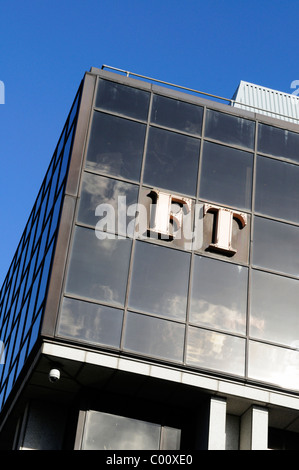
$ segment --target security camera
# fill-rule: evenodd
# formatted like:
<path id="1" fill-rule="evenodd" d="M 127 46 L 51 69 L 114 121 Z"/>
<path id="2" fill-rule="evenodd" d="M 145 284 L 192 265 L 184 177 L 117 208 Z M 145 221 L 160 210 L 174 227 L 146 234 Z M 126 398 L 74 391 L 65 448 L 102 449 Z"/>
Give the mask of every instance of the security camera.
<path id="1" fill-rule="evenodd" d="M 52 384 L 53 383 L 57 382 L 60 378 L 60 371 L 61 370 L 57 369 L 54 368 L 50 370 L 49 375 L 49 380 Z"/>

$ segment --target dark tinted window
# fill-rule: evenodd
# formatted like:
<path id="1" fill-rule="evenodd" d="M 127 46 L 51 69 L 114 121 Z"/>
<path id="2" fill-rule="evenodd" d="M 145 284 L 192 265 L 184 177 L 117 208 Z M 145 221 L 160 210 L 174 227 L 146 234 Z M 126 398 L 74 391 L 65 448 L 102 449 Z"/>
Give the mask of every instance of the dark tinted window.
<path id="1" fill-rule="evenodd" d="M 156 128 L 151 128 L 149 134 L 149 138 L 146 157 L 144 179 L 144 183 L 149 185 L 163 188 L 176 193 L 181 193 L 191 195 L 195 195 L 196 189 L 200 142 L 200 140 L 164 130 Z"/>
<path id="2" fill-rule="evenodd" d="M 73 299 L 65 298 L 63 302 L 60 316 L 58 334 L 62 336 L 84 341 L 90 343 L 101 344 L 118 347 L 119 348 L 123 317 L 123 312 L 117 309 L 105 306 Z"/>
<path id="3" fill-rule="evenodd" d="M 269 382 L 277 385 L 283 388 L 298 389 L 299 387 L 299 352 L 296 350 L 292 350 L 280 347 L 276 347 L 269 345 L 253 341 L 249 341 L 248 377 L 263 382 Z"/>
<path id="4" fill-rule="evenodd" d="M 100 79 L 98 83 L 98 88 L 95 106 L 113 112 L 119 113 L 138 119 L 147 120 L 149 102 L 151 94 L 145 91 L 110 81 Z"/>
<path id="5" fill-rule="evenodd" d="M 190 322 L 196 323 L 224 330 L 245 333 L 246 329 L 247 293 L 247 268 L 233 264 L 199 256 L 195 256 L 194 261 L 193 272 L 192 291 L 189 318 Z"/>
<path id="6" fill-rule="evenodd" d="M 262 267 L 277 271 L 283 273 L 299 276 L 299 258 L 297 255 L 299 243 L 299 234 L 298 227 L 258 217 L 255 217 L 254 224 L 253 251 L 253 264 Z"/>
<path id="7" fill-rule="evenodd" d="M 201 133 L 203 109 L 201 107 L 188 103 L 158 95 L 154 95 L 151 116 L 151 122 L 160 125 L 173 128 L 185 132 L 196 135 L 200 135 Z"/>
<path id="8" fill-rule="evenodd" d="M 131 246 L 131 240 L 127 239 L 98 239 L 94 230 L 80 227 L 76 227 L 67 282 L 66 291 L 84 297 L 122 306 L 124 303 L 128 271 Z"/>
<path id="9" fill-rule="evenodd" d="M 128 312 L 126 322 L 126 326 L 124 342 L 124 348 L 128 350 L 155 357 L 163 358 L 181 362 L 183 359 L 184 339 L 185 333 L 185 326 L 174 322 L 139 314 Z"/>
<path id="10" fill-rule="evenodd" d="M 128 206 L 137 202 L 138 190 L 138 186 L 98 175 L 90 173 L 84 173 L 78 215 L 78 221 L 90 225 L 95 226 L 99 220 L 105 220 L 111 216 L 111 227 L 107 224 L 106 230 L 115 229 L 115 233 L 126 235 L 129 219 L 126 215 Z M 96 214 L 96 209 L 101 205 L 102 209 Z"/>
<path id="11" fill-rule="evenodd" d="M 231 373 L 239 375 L 243 375 L 244 371 L 245 349 L 245 340 L 241 338 L 197 328 L 189 327 L 188 332 L 187 357 L 187 364 L 203 368 L 218 370 L 224 372 Z"/>
<path id="12" fill-rule="evenodd" d="M 299 222 L 299 167 L 291 164 L 264 157 L 258 157 L 257 160 L 255 210 L 264 214 L 296 222 Z"/>
<path id="13" fill-rule="evenodd" d="M 92 124 L 91 133 L 88 149 L 86 167 L 105 174 L 109 174 L 139 181 L 146 126 L 132 121 L 101 113 L 95 112 Z"/>
<path id="14" fill-rule="evenodd" d="M 205 141 L 203 150 L 202 169 L 199 194 L 201 198 L 242 209 L 251 209 L 252 182 L 252 172 L 253 158 L 252 154 L 239 150 Z"/>
<path id="15" fill-rule="evenodd" d="M 129 308 L 138 310 L 163 316 L 185 320 L 186 316 L 190 255 L 181 251 L 167 248 L 144 242 L 137 242 L 135 248 L 133 268 L 129 300 Z"/>
<path id="16" fill-rule="evenodd" d="M 250 336 L 294 347 L 299 347 L 298 335 L 299 323 L 298 309 L 299 301 L 299 281 L 285 277 L 263 272 L 252 270 L 250 313 Z"/>
<path id="17" fill-rule="evenodd" d="M 259 124 L 258 133 L 258 151 L 261 152 L 283 157 L 288 158 L 294 161 L 299 162 L 299 134 L 286 130 L 278 128 L 263 124 Z"/>
<path id="18" fill-rule="evenodd" d="M 252 149 L 254 148 L 255 122 L 235 116 L 218 112 L 213 110 L 207 110 L 205 126 L 205 137 L 210 138 L 234 145 L 246 147 Z"/>
<path id="19" fill-rule="evenodd" d="M 120 450 L 174 450 L 180 448 L 180 430 L 156 424 L 122 416 L 118 416 L 100 412 L 92 411 L 88 411 L 84 423 L 84 432 L 82 442 L 82 449 L 87 450 L 105 450 L 109 449 Z"/>

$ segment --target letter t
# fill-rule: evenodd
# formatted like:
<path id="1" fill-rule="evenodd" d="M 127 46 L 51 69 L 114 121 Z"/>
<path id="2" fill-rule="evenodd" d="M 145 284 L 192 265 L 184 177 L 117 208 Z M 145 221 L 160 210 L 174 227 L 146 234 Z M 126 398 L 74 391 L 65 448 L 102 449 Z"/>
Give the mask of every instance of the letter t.
<path id="1" fill-rule="evenodd" d="M 218 251 L 233 254 L 237 252 L 232 246 L 232 224 L 234 218 L 238 220 L 241 224 L 241 229 L 245 226 L 247 222 L 247 215 L 243 213 L 233 210 L 209 204 L 205 204 L 204 209 L 204 215 L 208 212 L 214 212 L 216 215 L 216 225 L 215 234 L 213 242 L 208 246 Z"/>

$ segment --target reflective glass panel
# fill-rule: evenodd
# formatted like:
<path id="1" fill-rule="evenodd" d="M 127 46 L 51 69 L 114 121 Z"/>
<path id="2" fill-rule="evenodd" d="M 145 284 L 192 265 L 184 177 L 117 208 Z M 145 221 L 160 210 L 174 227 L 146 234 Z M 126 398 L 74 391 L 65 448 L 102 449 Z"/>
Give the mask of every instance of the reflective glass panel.
<path id="1" fill-rule="evenodd" d="M 128 312 L 125 331 L 124 342 L 124 349 L 147 355 L 181 362 L 183 358 L 184 338 L 185 326 L 174 322 L 134 313 Z"/>
<path id="2" fill-rule="evenodd" d="M 103 109 L 122 114 L 138 119 L 147 120 L 148 108 L 149 107 L 150 93 L 145 91 L 121 84 L 106 80 L 99 79 L 95 106 Z"/>
<path id="3" fill-rule="evenodd" d="M 266 219 L 259 217 L 255 217 L 254 222 L 253 253 L 253 264 L 257 266 L 268 268 L 279 272 L 296 276 L 299 276 L 299 257 L 296 255 L 298 251 L 299 241 L 299 232 L 298 227 L 275 221 Z"/>
<path id="4" fill-rule="evenodd" d="M 113 305 L 123 305 L 125 296 L 131 246 L 131 239 L 98 239 L 94 230 L 80 227 L 76 227 L 69 268 L 66 288 L 66 292 L 93 299 L 107 302 Z"/>
<path id="5" fill-rule="evenodd" d="M 86 167 L 104 174 L 108 174 L 138 181 L 140 176 L 141 163 L 142 157 L 146 126 L 140 123 L 98 112 L 95 112 L 92 124 L 87 157 Z"/>
<path id="6" fill-rule="evenodd" d="M 201 176 L 199 197 L 212 201 L 242 209 L 251 209 L 252 182 L 252 172 L 253 158 L 252 154 L 243 151 L 228 147 L 208 142 L 204 142 L 202 161 L 202 169 Z"/>
<path id="7" fill-rule="evenodd" d="M 107 221 L 107 230 L 115 228 L 116 232 L 125 235 L 127 231 L 128 224 L 132 218 L 126 216 L 128 206 L 137 203 L 138 191 L 138 186 L 135 185 L 89 173 L 84 173 L 78 215 L 78 221 L 90 225 L 95 226 L 99 220 Z M 110 217 L 112 218 L 109 228 Z M 97 216 L 96 213 L 97 206 L 98 208 Z"/>
<path id="8" fill-rule="evenodd" d="M 299 297 L 299 281 L 268 273 L 253 270 L 252 273 L 250 310 L 250 336 L 294 347 L 299 347 L 299 317 L 298 313 Z"/>
<path id="9" fill-rule="evenodd" d="M 187 364 L 207 369 L 211 369 L 233 374 L 240 375 L 244 375 L 245 357 L 245 340 L 241 338 L 236 337 L 190 327 L 188 331 L 187 358 Z"/>
<path id="10" fill-rule="evenodd" d="M 278 128 L 263 124 L 259 124 L 258 133 L 258 151 L 290 159 L 294 161 L 299 162 L 299 134 L 284 129 Z"/>
<path id="11" fill-rule="evenodd" d="M 162 427 L 161 448 L 161 450 L 173 450 L 180 449 L 181 435 L 181 430 L 179 429 L 167 427 L 165 426 L 166 427 Z"/>
<path id="12" fill-rule="evenodd" d="M 290 350 L 285 348 L 277 347 L 257 342 L 250 341 L 249 344 L 249 355 L 248 374 L 250 378 L 263 382 L 274 384 L 286 389 L 287 388 L 297 390 L 299 390 L 299 351 L 295 350 Z"/>
<path id="13" fill-rule="evenodd" d="M 159 425 L 125 417 L 92 411 L 88 411 L 85 426 L 82 448 L 86 450 L 158 450 L 159 448 L 161 427 Z"/>
<path id="14" fill-rule="evenodd" d="M 88 302 L 85 302 L 74 299 L 64 298 L 60 315 L 58 331 L 58 335 L 90 343 L 101 344 L 112 346 L 119 347 L 122 326 L 123 312 L 117 309 Z"/>
<path id="15" fill-rule="evenodd" d="M 206 114 L 205 129 L 205 137 L 206 137 L 222 141 L 229 144 L 246 147 L 252 149 L 254 148 L 255 122 L 235 116 L 208 109 Z"/>
<path id="16" fill-rule="evenodd" d="M 129 299 L 129 307 L 138 310 L 163 316 L 185 320 L 186 316 L 190 255 L 184 252 L 159 246 L 154 244 L 143 242 L 137 242 L 135 248 L 133 268 Z"/>
<path id="17" fill-rule="evenodd" d="M 201 135 L 203 108 L 193 104 L 187 103 L 174 99 L 163 96 L 154 95 L 153 100 L 151 118 L 151 122 L 156 124 L 175 129 L 188 133 L 196 135 Z"/>
<path id="18" fill-rule="evenodd" d="M 190 322 L 201 324 L 216 328 L 239 333 L 245 333 L 246 323 L 247 297 L 247 268 L 233 264 L 199 256 L 195 256 L 193 270 L 192 290 L 189 316 Z"/>
<path id="19" fill-rule="evenodd" d="M 197 139 L 157 128 L 150 128 L 146 157 L 144 177 L 144 183 L 148 185 L 155 186 L 166 189 L 175 193 L 181 193 L 191 195 L 195 195 L 196 190 L 198 166 L 200 145 L 200 141 Z"/>
<path id="20" fill-rule="evenodd" d="M 295 222 L 299 222 L 299 166 L 264 157 L 257 157 L 255 210 L 267 215 Z"/>

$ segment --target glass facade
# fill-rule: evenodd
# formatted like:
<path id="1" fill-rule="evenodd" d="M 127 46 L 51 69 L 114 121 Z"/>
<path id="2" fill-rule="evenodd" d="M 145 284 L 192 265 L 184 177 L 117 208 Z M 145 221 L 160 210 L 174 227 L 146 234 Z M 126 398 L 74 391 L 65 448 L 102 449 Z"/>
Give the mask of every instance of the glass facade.
<path id="1" fill-rule="evenodd" d="M 61 209 L 65 188 L 70 155 L 76 127 L 77 116 L 81 93 L 81 86 L 75 99 L 39 192 L 35 203 L 8 272 L 0 292 L 0 337 L 5 349 L 5 362 L 0 371 L 0 409 L 4 404 L 26 361 L 35 344 L 38 337 L 43 316 L 48 283 L 58 230 Z"/>
<path id="2" fill-rule="evenodd" d="M 196 370 L 205 370 L 298 390 L 299 386 L 294 377 L 299 368 L 298 325 L 299 258 L 296 254 L 299 240 L 298 199 L 297 177 L 299 157 L 298 134 L 204 106 L 166 96 L 161 92 L 140 89 L 99 78 L 83 171 L 64 291 L 56 333 L 57 338 L 65 338 Z M 200 237 L 187 244 L 136 233 L 138 202 L 143 204 L 153 189 L 190 200 L 193 212 L 192 229 Z M 243 214 L 245 229 L 233 217 L 232 240 L 236 251 L 226 252 L 209 249 L 215 230 L 215 215 L 204 212 L 207 204 Z"/>
<path id="3" fill-rule="evenodd" d="M 90 410 L 86 412 L 86 417 L 81 449 L 86 450 L 176 450 L 180 448 L 180 430 L 152 423 L 120 416 Z"/>
<path id="4" fill-rule="evenodd" d="M 299 224 L 297 176 L 299 166 L 298 133 L 237 115 L 237 110 L 206 103 L 200 105 L 193 96 L 178 94 L 171 97 L 160 88 L 129 85 L 98 77 L 82 161 L 78 193 L 72 195 L 76 205 L 69 243 L 65 248 L 68 264 L 63 265 L 64 279 L 54 333 L 54 340 L 151 361 L 195 372 L 201 371 L 298 391 L 299 347 L 297 310 L 299 286 L 299 258 L 296 254 L 299 240 Z M 0 294 L 0 338 L 5 348 L 5 362 L 0 370 L 0 407 L 4 404 L 38 337 L 42 323 L 47 289 L 64 196 L 81 92 L 79 91 L 65 126 Z M 121 417 L 90 412 L 86 419 L 90 427 L 85 429 L 84 446 L 89 449 L 96 438 L 98 447 L 107 445 L 100 435 L 93 436 L 93 422 L 104 427 L 107 417 L 111 433 Z M 159 198 L 171 196 L 171 236 L 152 231 L 156 218 Z M 163 427 L 140 422 L 145 441 L 151 439 L 159 449 Z M 218 230 L 223 221 L 229 225 L 231 239 L 218 238 Z M 189 230 L 181 234 L 180 216 L 184 212 L 184 222 Z"/>

